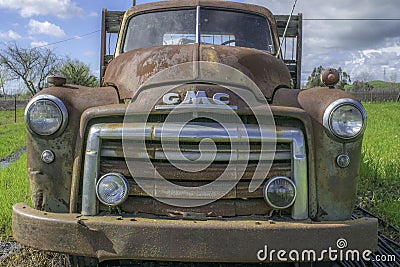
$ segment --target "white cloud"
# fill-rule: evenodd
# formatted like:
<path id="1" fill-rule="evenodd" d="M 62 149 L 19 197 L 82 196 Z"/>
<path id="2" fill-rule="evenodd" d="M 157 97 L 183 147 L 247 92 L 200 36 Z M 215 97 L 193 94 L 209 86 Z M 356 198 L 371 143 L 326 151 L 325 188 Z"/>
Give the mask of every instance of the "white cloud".
<path id="1" fill-rule="evenodd" d="M 43 34 L 48 35 L 50 36 L 61 37 L 65 36 L 65 32 L 58 26 L 47 21 L 41 22 L 31 19 L 28 25 L 30 34 Z"/>
<path id="2" fill-rule="evenodd" d="M 314 66 L 333 67 L 341 66 L 346 71 L 353 74 L 354 79 L 361 72 L 370 72 L 373 79 L 384 79 L 383 71 L 395 68 L 399 69 L 400 63 L 399 49 L 400 45 L 400 21 L 365 20 L 359 21 L 348 20 L 344 21 L 303 21 L 303 44 L 302 79 L 304 83 Z M 321 3 L 319 0 L 298 1 L 294 14 L 303 13 L 303 18 L 307 19 L 314 18 L 347 18 L 351 19 L 398 18 L 398 12 L 400 8 L 400 0 L 382 0 L 378 1 L 364 0 L 354 1 L 340 0 Z M 294 0 L 244 0 L 244 2 L 253 3 L 267 7 L 275 14 L 290 14 Z"/>
<path id="3" fill-rule="evenodd" d="M 89 57 L 96 55 L 96 51 L 90 50 L 89 51 L 85 51 L 83 54 L 84 56 Z"/>
<path id="4" fill-rule="evenodd" d="M 87 15 L 90 17 L 98 17 L 99 16 L 97 12 L 91 12 Z"/>
<path id="5" fill-rule="evenodd" d="M 16 40 L 22 38 L 20 35 L 12 30 L 10 30 L 6 33 L 8 33 L 8 37 L 14 40 Z"/>
<path id="6" fill-rule="evenodd" d="M 13 40 L 17 40 L 23 38 L 20 35 L 12 30 L 8 30 L 7 32 L 1 32 L 0 30 L 0 39 L 5 39 L 9 40 L 9 39 Z"/>
<path id="7" fill-rule="evenodd" d="M 32 48 L 36 47 L 40 47 L 47 46 L 48 44 L 47 42 L 43 41 L 33 41 L 32 43 L 31 41 L 31 46 Z"/>
<path id="8" fill-rule="evenodd" d="M 100 75 L 100 70 L 98 69 L 94 70 L 90 73 L 93 75 L 97 77 L 101 76 Z"/>
<path id="9" fill-rule="evenodd" d="M 79 16 L 83 16 L 84 12 L 82 8 L 78 7 L 75 2 L 73 2 L 70 0 L 0 0 L 0 8 L 6 8 L 11 9 L 18 10 L 22 17 L 30 17 L 38 15 L 53 15 L 58 17 L 65 18 Z"/>
<path id="10" fill-rule="evenodd" d="M 400 46 L 396 44 L 395 45 L 379 48 L 381 49 L 367 49 L 359 51 L 352 53 L 351 57 L 345 64 L 347 69 L 351 69 L 351 76 L 357 79 L 361 79 L 361 76 L 365 73 L 369 73 L 370 79 L 377 79 L 384 80 L 388 81 L 391 73 L 395 72 L 399 69 L 400 65 Z"/>

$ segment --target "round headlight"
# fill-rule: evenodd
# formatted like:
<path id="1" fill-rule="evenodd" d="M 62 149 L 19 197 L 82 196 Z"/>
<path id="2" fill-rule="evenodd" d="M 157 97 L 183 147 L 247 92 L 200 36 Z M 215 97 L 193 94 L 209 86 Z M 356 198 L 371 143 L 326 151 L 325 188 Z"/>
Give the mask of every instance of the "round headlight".
<path id="1" fill-rule="evenodd" d="M 66 124 L 68 119 L 68 114 L 65 106 L 61 100 L 54 96 L 50 95 L 39 95 L 41 96 L 34 97 L 28 104 L 25 111 L 25 119 L 27 127 L 29 131 L 35 134 L 43 136 L 47 136 L 52 135 L 65 129 Z"/>
<path id="2" fill-rule="evenodd" d="M 109 206 L 116 206 L 124 202 L 128 196 L 129 186 L 127 181 L 123 175 L 116 173 L 110 173 L 103 176 L 98 180 L 96 188 L 96 194 L 100 202 Z"/>
<path id="3" fill-rule="evenodd" d="M 365 110 L 362 105 L 358 102 L 352 99 L 339 99 L 328 106 L 324 114 L 323 124 L 327 131 L 328 135 L 334 138 L 338 138 L 341 140 L 353 140 L 358 137 L 362 134 L 365 128 L 366 124 L 366 114 Z"/>
<path id="4" fill-rule="evenodd" d="M 296 196 L 296 189 L 295 185 L 292 180 L 286 177 L 274 177 L 269 180 L 265 185 L 263 190 L 264 198 L 269 205 L 274 208 L 279 209 L 284 209 L 290 207 L 295 202 Z"/>

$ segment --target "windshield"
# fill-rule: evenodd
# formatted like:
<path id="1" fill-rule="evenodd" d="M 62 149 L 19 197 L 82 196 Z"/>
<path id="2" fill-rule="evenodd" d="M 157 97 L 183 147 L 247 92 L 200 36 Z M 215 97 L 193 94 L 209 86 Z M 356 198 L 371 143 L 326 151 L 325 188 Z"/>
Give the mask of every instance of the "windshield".
<path id="1" fill-rule="evenodd" d="M 196 9 L 174 10 L 141 14 L 131 18 L 126 31 L 125 42 L 123 48 L 124 52 L 144 47 L 154 46 L 187 44 L 196 43 L 196 33 L 199 32 L 199 39 L 201 44 L 210 44 L 232 46 L 239 46 L 253 48 L 265 51 L 269 53 L 274 53 L 274 48 L 271 35 L 270 26 L 268 20 L 261 16 L 255 14 L 236 11 L 230 11 L 204 8 L 200 10 L 201 11 L 198 19 Z M 199 29 L 196 29 L 196 20 L 199 19 Z"/>

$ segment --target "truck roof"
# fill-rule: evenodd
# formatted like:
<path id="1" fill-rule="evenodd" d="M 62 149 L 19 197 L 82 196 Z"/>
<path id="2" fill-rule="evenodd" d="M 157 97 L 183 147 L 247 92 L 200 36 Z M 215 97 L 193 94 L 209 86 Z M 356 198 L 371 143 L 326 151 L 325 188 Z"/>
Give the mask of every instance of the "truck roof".
<path id="1" fill-rule="evenodd" d="M 226 9 L 240 10 L 257 13 L 267 18 L 271 23 L 273 28 L 275 28 L 275 20 L 273 15 L 267 8 L 260 6 L 252 4 L 247 4 L 236 2 L 220 0 L 171 0 L 167 1 L 154 2 L 143 4 L 138 5 L 131 8 L 126 12 L 126 16 L 131 16 L 132 14 L 144 12 L 148 11 L 169 9 L 201 6 L 208 7 L 212 7 Z"/>

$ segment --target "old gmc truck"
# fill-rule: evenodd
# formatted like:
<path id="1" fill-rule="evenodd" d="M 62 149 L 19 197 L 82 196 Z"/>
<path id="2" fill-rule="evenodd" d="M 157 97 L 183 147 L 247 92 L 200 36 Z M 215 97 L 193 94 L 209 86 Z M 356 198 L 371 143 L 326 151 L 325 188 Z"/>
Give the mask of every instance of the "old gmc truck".
<path id="1" fill-rule="evenodd" d="M 234 262 L 247 263 L 287 261 L 330 261 L 332 250 L 337 253 L 375 251 L 377 246 L 377 220 L 368 218 L 351 220 L 359 174 L 360 151 L 366 122 L 366 110 L 352 95 L 333 87 L 338 78 L 333 68 L 325 71 L 322 78 L 327 87 L 300 90 L 302 27 L 302 14 L 273 16 L 269 10 L 261 6 L 218 0 L 173 0 L 134 6 L 126 12 L 102 11 L 101 88 L 93 88 L 66 84 L 65 79 L 57 76 L 48 79 L 54 86 L 43 90 L 33 97 L 26 108 L 28 171 L 32 204 L 18 203 L 13 208 L 13 236 L 19 243 L 39 249 L 73 255 L 73 265 L 90 265 L 109 260 L 145 260 L 199 262 Z M 114 55 L 106 55 L 109 35 L 119 33 Z"/>

